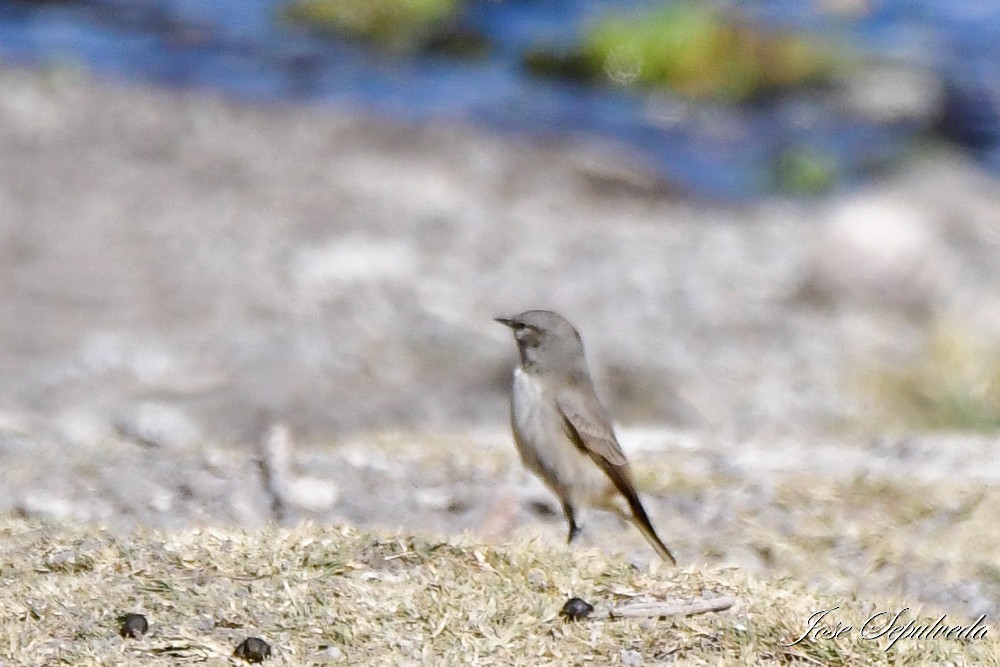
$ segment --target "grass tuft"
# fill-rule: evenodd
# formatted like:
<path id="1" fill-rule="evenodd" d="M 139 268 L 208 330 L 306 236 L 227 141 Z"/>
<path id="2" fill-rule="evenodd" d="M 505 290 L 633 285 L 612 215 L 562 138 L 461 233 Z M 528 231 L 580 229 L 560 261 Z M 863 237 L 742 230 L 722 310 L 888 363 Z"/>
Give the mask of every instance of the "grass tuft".
<path id="1" fill-rule="evenodd" d="M 602 79 L 626 85 L 667 88 L 691 98 L 709 98 L 732 102 L 740 102 L 776 91 L 823 82 L 842 64 L 833 49 L 812 39 L 787 32 L 757 28 L 702 3 L 679 1 L 648 14 L 634 17 L 612 16 L 595 23 L 585 34 L 579 47 L 569 52 L 554 52 L 541 48 L 527 54 L 526 64 L 537 73 Z"/>
<path id="2" fill-rule="evenodd" d="M 906 363 L 896 367 L 879 369 L 867 381 L 892 421 L 903 427 L 948 430 L 994 431 L 1000 428 L 1000 344 L 976 338 L 957 328 L 939 324 L 931 333 L 919 353 Z"/>
<path id="3" fill-rule="evenodd" d="M 460 5 L 460 0 L 381 0 L 370 2 L 359 2 L 355 0 L 294 0 L 285 13 L 287 20 L 321 30 L 372 41 L 391 48 L 406 49 L 423 43 L 440 31 L 445 24 L 454 17 Z"/>

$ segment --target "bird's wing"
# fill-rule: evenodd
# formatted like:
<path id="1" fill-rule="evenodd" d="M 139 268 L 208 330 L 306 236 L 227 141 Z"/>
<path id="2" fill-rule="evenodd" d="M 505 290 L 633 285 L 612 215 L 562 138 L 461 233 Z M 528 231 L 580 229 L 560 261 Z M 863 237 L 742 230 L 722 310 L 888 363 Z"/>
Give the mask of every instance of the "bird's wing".
<path id="1" fill-rule="evenodd" d="M 563 391 L 556 398 L 557 405 L 563 419 L 565 431 L 576 446 L 589 455 L 603 468 L 605 465 L 622 466 L 626 464 L 626 459 L 600 404 L 595 395 L 574 391 Z"/>
<path id="2" fill-rule="evenodd" d="M 677 564 L 674 556 L 658 536 L 636 492 L 624 454 L 614 435 L 613 431 L 596 396 L 579 392 L 563 391 L 556 399 L 566 434 L 579 449 L 587 454 L 606 474 L 628 503 L 634 523 L 660 556 L 668 563 Z"/>

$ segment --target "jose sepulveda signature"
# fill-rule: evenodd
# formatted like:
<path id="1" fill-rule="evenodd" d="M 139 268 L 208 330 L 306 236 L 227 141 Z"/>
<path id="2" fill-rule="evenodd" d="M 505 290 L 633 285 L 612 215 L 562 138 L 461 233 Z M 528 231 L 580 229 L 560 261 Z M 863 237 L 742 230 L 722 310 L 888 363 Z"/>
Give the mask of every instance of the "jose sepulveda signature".
<path id="1" fill-rule="evenodd" d="M 988 628 L 985 624 L 986 615 L 982 615 L 973 623 L 969 625 L 949 624 L 946 615 L 942 615 L 931 623 L 929 619 L 907 618 L 908 607 L 895 612 L 885 611 L 877 612 L 864 621 L 858 630 L 858 636 L 863 640 L 876 640 L 884 638 L 889 641 L 883 650 L 889 651 L 898 641 L 908 639 L 940 639 L 968 641 L 984 639 L 987 635 Z M 841 607 L 837 606 L 829 609 L 817 611 L 809 617 L 805 631 L 797 639 L 783 645 L 792 646 L 807 640 L 811 641 L 845 639 L 851 637 L 855 631 L 853 627 L 831 618 L 830 614 Z"/>

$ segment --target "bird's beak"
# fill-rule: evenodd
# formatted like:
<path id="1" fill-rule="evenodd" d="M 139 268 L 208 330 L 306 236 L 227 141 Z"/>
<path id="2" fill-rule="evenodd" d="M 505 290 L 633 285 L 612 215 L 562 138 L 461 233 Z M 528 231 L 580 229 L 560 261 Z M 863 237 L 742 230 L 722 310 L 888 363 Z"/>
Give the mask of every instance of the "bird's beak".
<path id="1" fill-rule="evenodd" d="M 508 327 L 513 328 L 519 324 L 519 322 L 513 318 L 497 317 L 493 320 Z"/>

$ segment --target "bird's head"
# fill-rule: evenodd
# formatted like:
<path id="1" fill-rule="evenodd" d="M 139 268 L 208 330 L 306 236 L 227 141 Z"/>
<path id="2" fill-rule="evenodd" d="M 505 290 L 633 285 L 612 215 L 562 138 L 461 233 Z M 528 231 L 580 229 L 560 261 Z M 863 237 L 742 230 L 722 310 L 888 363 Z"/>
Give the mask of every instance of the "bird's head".
<path id="1" fill-rule="evenodd" d="M 496 321 L 510 328 L 513 332 L 518 348 L 522 366 L 527 370 L 550 370 L 573 372 L 585 366 L 583 346 L 579 333 L 566 319 L 556 313 L 546 310 L 530 310 L 511 317 L 496 317 Z"/>

